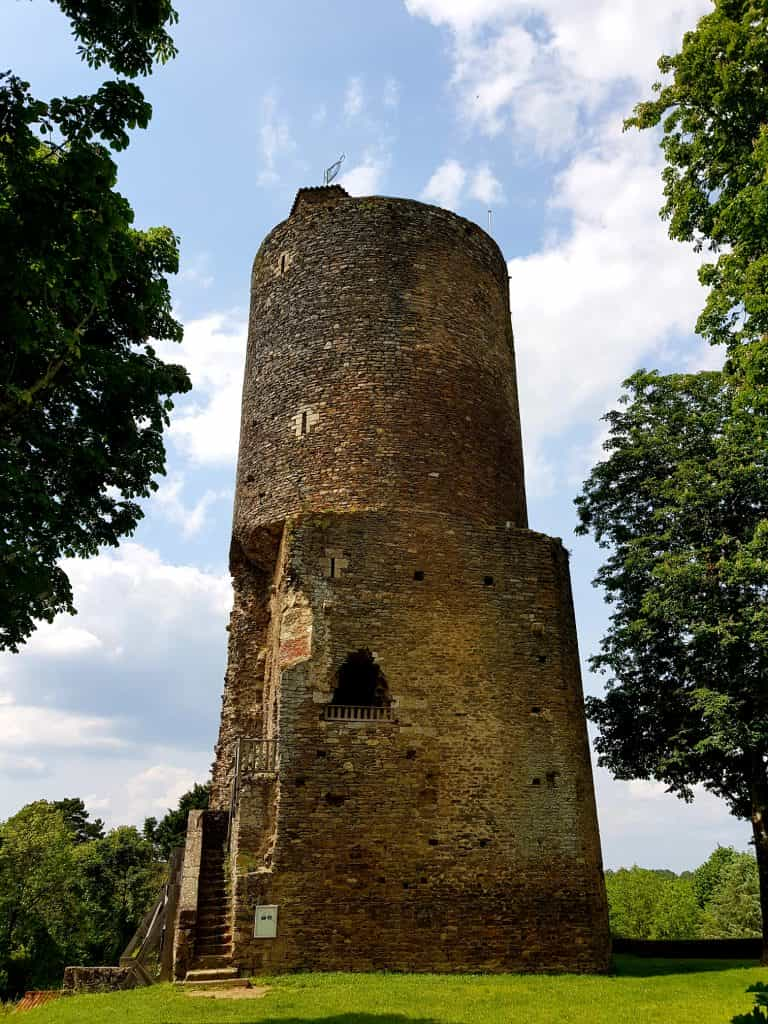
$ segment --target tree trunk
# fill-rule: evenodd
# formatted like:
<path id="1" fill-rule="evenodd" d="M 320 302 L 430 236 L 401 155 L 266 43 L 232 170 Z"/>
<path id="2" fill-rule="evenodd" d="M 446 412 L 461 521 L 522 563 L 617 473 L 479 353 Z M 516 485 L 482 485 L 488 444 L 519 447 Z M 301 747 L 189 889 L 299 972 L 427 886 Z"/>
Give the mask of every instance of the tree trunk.
<path id="1" fill-rule="evenodd" d="M 758 870 L 762 923 L 762 952 L 761 961 L 762 965 L 768 965 L 768 785 L 762 780 L 751 785 L 751 819 Z"/>

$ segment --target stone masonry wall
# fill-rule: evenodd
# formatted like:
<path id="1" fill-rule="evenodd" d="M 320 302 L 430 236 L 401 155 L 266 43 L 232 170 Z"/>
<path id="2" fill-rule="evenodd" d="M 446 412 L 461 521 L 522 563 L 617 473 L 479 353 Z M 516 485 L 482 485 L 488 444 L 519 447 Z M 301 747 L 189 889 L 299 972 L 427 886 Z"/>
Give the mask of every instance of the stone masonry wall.
<path id="1" fill-rule="evenodd" d="M 348 514 L 299 517 L 286 525 L 286 566 L 278 597 L 290 607 L 300 591 L 315 610 L 307 655 L 281 671 L 279 804 L 264 782 L 243 793 L 236 827 L 249 835 L 239 851 L 269 850 L 269 860 L 242 856 L 237 867 L 236 960 L 243 969 L 546 970 L 601 970 L 607 967 L 608 939 L 606 908 L 565 550 L 560 543 L 527 530 L 479 528 L 458 520 L 420 515 Z M 376 655 L 394 700 L 394 720 L 363 725 L 321 719 L 322 708 L 330 701 L 338 669 L 349 653 L 368 648 Z M 279 904 L 278 939 L 252 939 L 255 902 Z M 329 578 L 323 570 L 329 548 L 342 552 L 346 567 L 340 577 Z"/>
<path id="2" fill-rule="evenodd" d="M 474 224 L 438 208 L 396 199 L 340 199 L 328 206 L 302 205 L 267 237 L 255 259 L 233 533 L 245 549 L 253 532 L 297 512 L 385 507 L 453 512 L 478 521 L 527 526 L 517 395 L 506 264 L 495 242 Z"/>
<path id="3" fill-rule="evenodd" d="M 241 779 L 230 854 L 234 910 L 234 961 L 244 972 L 313 969 L 474 970 L 606 970 L 609 952 L 607 915 L 566 553 L 559 542 L 528 530 L 506 262 L 493 240 L 477 226 L 444 210 L 404 200 L 348 197 L 340 188 L 301 190 L 289 218 L 269 233 L 254 262 L 231 558 L 235 595 L 212 806 L 229 807 L 236 737 L 268 738 L 278 746 L 277 770 Z M 387 680 L 392 717 L 365 724 L 327 719 L 324 713 L 346 658 L 368 651 Z M 256 904 L 279 905 L 277 938 L 253 939 Z"/>

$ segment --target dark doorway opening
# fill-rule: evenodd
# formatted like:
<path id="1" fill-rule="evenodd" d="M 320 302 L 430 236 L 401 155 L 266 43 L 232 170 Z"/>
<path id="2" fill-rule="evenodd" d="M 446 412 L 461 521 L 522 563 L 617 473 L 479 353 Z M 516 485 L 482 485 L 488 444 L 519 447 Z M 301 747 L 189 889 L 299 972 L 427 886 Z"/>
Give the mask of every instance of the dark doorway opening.
<path id="1" fill-rule="evenodd" d="M 362 649 L 349 654 L 337 673 L 337 685 L 330 704 L 335 705 L 366 707 L 388 707 L 391 702 L 386 679 L 369 649 Z"/>

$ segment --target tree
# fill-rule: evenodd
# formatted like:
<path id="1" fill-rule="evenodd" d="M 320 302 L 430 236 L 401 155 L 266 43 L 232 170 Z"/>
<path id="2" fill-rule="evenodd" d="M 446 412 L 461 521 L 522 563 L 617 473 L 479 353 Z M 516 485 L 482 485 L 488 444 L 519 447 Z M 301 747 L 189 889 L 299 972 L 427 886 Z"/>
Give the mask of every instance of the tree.
<path id="1" fill-rule="evenodd" d="M 60 811 L 47 801 L 39 801 L 26 806 L 0 826 L 0 970 L 5 991 L 0 985 L 0 997 L 14 996 L 29 985 L 44 986 L 61 976 L 63 968 L 79 947 L 82 924 L 77 897 L 74 847 L 71 834 Z"/>
<path id="2" fill-rule="evenodd" d="M 59 801 L 54 801 L 52 806 L 62 814 L 65 824 L 72 834 L 75 845 L 104 838 L 103 820 L 98 818 L 93 821 L 89 821 L 89 815 L 82 798 L 66 798 Z"/>
<path id="3" fill-rule="evenodd" d="M 725 847 L 718 845 L 708 859 L 693 872 L 692 880 L 693 890 L 698 904 L 702 909 L 707 905 L 721 885 L 723 873 L 740 855 L 733 847 Z"/>
<path id="4" fill-rule="evenodd" d="M 715 372 L 667 376 L 640 371 L 626 381 L 620 408 L 608 414 L 607 458 L 593 469 L 577 502 L 580 533 L 593 532 L 599 544 L 611 552 L 595 578 L 613 609 L 600 653 L 591 660 L 594 668 L 608 676 L 605 697 L 588 699 L 588 714 L 598 725 L 598 760 L 618 778 L 656 778 L 689 801 L 698 782 L 725 800 L 734 815 L 751 820 L 759 870 L 764 942 L 768 929 L 768 448 L 755 426 L 760 421 L 739 383 L 731 376 Z"/>
<path id="5" fill-rule="evenodd" d="M 78 876 L 84 918 L 87 923 L 85 943 L 85 958 L 88 963 L 115 964 L 135 931 L 142 917 L 159 895 L 163 878 L 163 865 L 156 860 L 154 846 L 133 827 L 124 826 L 115 829 L 99 840 L 81 845 L 78 851 Z"/>
<path id="6" fill-rule="evenodd" d="M 178 270 L 177 239 L 167 227 L 136 231 L 130 205 L 115 189 L 116 167 L 110 152 L 126 148 L 129 128 L 147 126 L 152 110 L 135 83 L 122 79 L 104 82 L 92 95 L 37 101 L 21 79 L 8 72 L 0 75 L 0 647 L 16 651 L 41 619 L 50 621 L 60 611 L 74 612 L 70 582 L 58 561 L 63 557 L 86 557 L 132 533 L 143 513 L 138 501 L 157 488 L 153 476 L 165 472 L 163 433 L 172 407 L 171 396 L 190 389 L 186 370 L 159 360 L 150 339 L 181 340 L 181 326 L 172 315 L 167 275 Z M 63 11 L 70 17 L 81 55 L 95 68 L 107 62 L 120 75 L 148 74 L 155 60 L 165 60 L 176 52 L 164 26 L 177 18 L 168 0 L 135 0 L 129 5 L 110 0 L 58 0 Z"/>
<path id="7" fill-rule="evenodd" d="M 159 823 L 155 818 L 147 818 L 144 823 L 143 835 L 155 845 L 161 858 L 167 861 L 173 848 L 184 845 L 186 837 L 188 815 L 191 809 L 207 809 L 210 795 L 210 782 L 204 785 L 196 783 L 191 790 L 181 796 L 177 808 L 169 810 Z"/>
<path id="8" fill-rule="evenodd" d="M 690 881 L 676 876 L 673 872 L 645 869 L 634 866 L 605 872 L 611 931 L 614 936 L 641 939 L 689 939 L 698 937 L 700 913 Z"/>
<path id="9" fill-rule="evenodd" d="M 758 870 L 753 855 L 741 853 L 723 868 L 718 884 L 705 907 L 702 915 L 701 933 L 704 938 L 727 938 L 760 937 L 762 933 Z"/>
<path id="10" fill-rule="evenodd" d="M 115 963 L 146 912 L 160 894 L 166 866 L 157 859 L 155 847 L 132 827 L 119 827 L 104 835 L 100 822 L 90 822 L 82 800 L 73 797 L 56 803 L 40 801 L 27 805 L 0 826 L 0 999 L 12 998 L 28 987 L 53 987 L 59 984 L 66 963 L 97 965 Z"/>
<path id="11" fill-rule="evenodd" d="M 746 343 L 757 342 L 764 350 L 768 324 L 768 10 L 765 0 L 714 0 L 714 11 L 701 18 L 695 30 L 685 34 L 679 54 L 661 56 L 657 66 L 671 81 L 655 84 L 656 98 L 639 104 L 624 126 L 644 129 L 663 126 L 662 148 L 666 165 L 663 171 L 665 203 L 660 214 L 669 222 L 669 236 L 713 253 L 718 258 L 701 266 L 698 277 L 710 290 L 696 330 L 711 343 L 724 343 L 732 350 Z"/>

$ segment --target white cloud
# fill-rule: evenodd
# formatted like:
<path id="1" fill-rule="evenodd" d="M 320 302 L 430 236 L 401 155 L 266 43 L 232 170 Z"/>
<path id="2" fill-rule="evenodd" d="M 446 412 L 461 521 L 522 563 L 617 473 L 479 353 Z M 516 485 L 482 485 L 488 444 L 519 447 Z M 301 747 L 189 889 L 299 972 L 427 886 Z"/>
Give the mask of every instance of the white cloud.
<path id="1" fill-rule="evenodd" d="M 184 339 L 181 345 L 160 344 L 157 351 L 169 361 L 184 363 L 190 374 L 194 389 L 189 397 L 179 400 L 173 414 L 169 433 L 173 443 L 194 462 L 199 464 L 233 466 L 236 458 L 239 433 L 241 399 L 247 328 L 244 320 L 224 313 L 214 313 L 206 317 L 186 322 Z"/>
<path id="2" fill-rule="evenodd" d="M 346 189 L 351 196 L 365 196 L 379 193 L 382 181 L 389 167 L 389 159 L 385 156 L 375 156 L 368 153 L 364 158 L 363 162 L 351 168 L 340 177 L 339 184 Z"/>
<path id="3" fill-rule="evenodd" d="M 400 86 L 398 81 L 394 77 L 390 76 L 385 81 L 383 93 L 383 102 L 385 107 L 394 108 L 399 105 L 400 95 Z"/>
<path id="4" fill-rule="evenodd" d="M 0 818 L 14 812 L 23 802 L 40 797 L 58 799 L 65 795 L 93 793 L 97 800 L 111 800 L 113 824 L 137 821 L 152 811 L 147 787 L 138 780 L 129 794 L 125 782 L 156 766 L 176 766 L 161 773 L 171 783 L 158 789 L 158 799 L 173 801 L 176 791 L 193 778 L 204 781 L 216 737 L 220 693 L 226 655 L 226 619 L 232 603 L 230 576 L 164 561 L 157 552 L 131 541 L 88 560 L 65 560 L 62 564 L 72 583 L 80 630 L 100 639 L 99 646 L 85 645 L 61 658 L 49 657 L 50 637 L 72 626 L 68 616 L 40 625 L 36 635 L 19 654 L 0 654 L 0 769 L 6 777 L 0 791 Z"/>
<path id="5" fill-rule="evenodd" d="M 90 651 L 101 647 L 102 643 L 98 636 L 88 630 L 68 625 L 65 617 L 58 617 L 48 628 L 35 632 L 26 645 L 26 649 L 38 654 L 60 657 L 80 654 L 86 651 Z"/>
<path id="6" fill-rule="evenodd" d="M 195 782 L 201 781 L 193 771 L 167 763 L 152 764 L 126 780 L 125 787 L 126 806 L 124 812 L 128 820 L 134 820 L 138 817 L 151 816 L 161 817 L 169 809 L 174 808 L 183 794 L 191 789 Z"/>
<path id="7" fill-rule="evenodd" d="M 469 197 L 487 204 L 504 202 L 503 190 L 500 181 L 495 177 L 488 164 L 484 163 L 479 166 L 474 173 L 469 188 Z"/>
<path id="8" fill-rule="evenodd" d="M 198 500 L 191 504 L 185 504 L 182 496 L 185 486 L 184 476 L 180 473 L 174 473 L 166 480 L 160 482 L 159 488 L 153 499 L 153 503 L 170 522 L 180 526 L 184 537 L 191 537 L 199 533 L 206 524 L 208 511 L 216 502 L 232 499 L 232 492 L 227 490 L 215 491 L 208 488 Z"/>
<path id="9" fill-rule="evenodd" d="M 14 699 L 5 699 L 0 704 L 0 755 L 7 756 L 10 751 L 30 749 L 36 751 L 48 748 L 119 748 L 125 746 L 125 742 L 115 735 L 115 722 L 107 717 L 83 715 L 31 704 L 17 704 Z M 32 756 L 31 762 L 37 760 Z"/>
<path id="10" fill-rule="evenodd" d="M 685 247 L 670 241 L 657 212 L 661 204 L 660 165 L 656 139 L 635 133 L 621 136 L 612 128 L 601 133 L 598 146 L 576 157 L 557 180 L 552 207 L 570 219 L 570 226 L 532 255 L 509 261 L 512 314 L 515 333 L 524 433 L 527 444 L 538 450 L 543 442 L 580 423 L 597 425 L 598 418 L 617 399 L 621 381 L 640 365 L 657 365 L 675 343 L 688 336 L 705 297 L 696 276 L 699 259 Z"/>
<path id="11" fill-rule="evenodd" d="M 348 80 L 345 93 L 344 104 L 344 111 L 347 117 L 352 118 L 359 116 L 362 113 L 364 105 L 364 96 L 362 79 L 359 77 L 352 77 Z"/>
<path id="12" fill-rule="evenodd" d="M 110 549 L 89 560 L 64 559 L 61 564 L 71 581 L 80 627 L 72 627 L 68 616 L 60 616 L 51 623 L 40 623 L 35 634 L 19 654 L 0 653 L 3 683 L 18 694 L 50 673 L 61 673 L 66 663 L 75 674 L 90 664 L 95 675 L 102 672 L 106 680 L 116 659 L 137 665 L 141 659 L 164 658 L 172 660 L 195 637 L 206 636 L 225 647 L 224 620 L 231 604 L 231 585 L 227 575 L 210 573 L 189 565 L 173 565 L 163 561 L 158 553 L 132 541 L 125 541 L 114 552 Z M 88 637 L 94 641 L 71 643 L 72 633 Z M 48 656 L 52 652 L 69 655 L 65 663 L 60 656 L 54 664 Z M 141 693 L 142 679 L 134 680 L 134 695 Z M 7 706 L 0 698 L 0 710 Z"/>
<path id="13" fill-rule="evenodd" d="M 459 204 L 460 198 L 467 176 L 466 171 L 456 159 L 448 159 L 436 169 L 421 194 L 423 201 L 432 202 L 448 209 L 456 209 Z"/>
<path id="14" fill-rule="evenodd" d="M 277 164 L 280 158 L 294 151 L 297 146 L 292 136 L 288 119 L 280 112 L 275 94 L 270 92 L 263 97 L 261 107 L 261 123 L 259 131 L 261 152 L 264 164 L 258 178 L 258 184 L 269 185 L 281 180 L 277 170 Z"/>
<path id="15" fill-rule="evenodd" d="M 731 845 L 747 849 L 751 830 L 748 824 L 731 816 L 724 802 L 700 787 L 696 787 L 694 802 L 689 804 L 667 792 L 663 783 L 642 780 L 614 781 L 606 769 L 598 768 L 595 772 L 595 786 L 604 862 L 607 868 L 628 867 L 635 863 L 648 868 L 668 868 L 677 871 L 696 868 L 716 845 Z M 679 836 L 679 842 L 670 845 L 669 835 Z"/>
<path id="16" fill-rule="evenodd" d="M 501 183 L 495 176 L 488 163 L 482 163 L 473 170 L 467 169 L 455 159 L 450 158 L 444 161 L 434 172 L 420 195 L 421 200 L 434 203 L 448 209 L 457 210 L 467 198 L 487 204 L 505 202 Z"/>
<path id="17" fill-rule="evenodd" d="M 645 92 L 656 75 L 656 62 L 661 53 L 678 48 L 683 32 L 711 8 L 710 0 L 668 0 L 664 3 L 641 4 L 634 0 L 404 0 L 410 14 L 426 18 L 450 31 L 453 43 L 453 82 L 463 117 L 491 136 L 510 126 L 544 152 L 554 152 L 579 139 L 581 117 L 605 101 L 617 84 L 628 83 Z"/>
<path id="18" fill-rule="evenodd" d="M 134 542 L 125 542 L 115 551 L 106 551 L 89 560 L 66 559 L 61 563 L 72 583 L 80 619 L 100 638 L 107 651 L 116 654 L 127 652 L 132 659 L 136 657 L 138 644 L 144 657 L 154 648 L 169 651 L 169 631 L 175 629 L 187 633 L 200 627 L 200 621 L 212 614 L 221 622 L 231 603 L 231 590 L 228 577 L 205 572 L 192 565 L 174 565 L 163 561 L 159 553 Z M 40 624 L 38 632 L 55 630 L 56 625 Z M 171 644 L 170 650 L 175 649 L 181 641 L 181 632 Z"/>
<path id="19" fill-rule="evenodd" d="M 45 773 L 46 765 L 39 757 L 18 755 L 5 751 L 0 751 L 0 775 L 15 778 L 26 779 L 30 777 L 37 779 Z"/>
<path id="20" fill-rule="evenodd" d="M 210 271 L 210 257 L 208 253 L 198 253 L 194 258 L 187 260 L 182 251 L 181 268 L 179 274 L 179 279 L 203 289 L 209 289 L 215 279 Z"/>

